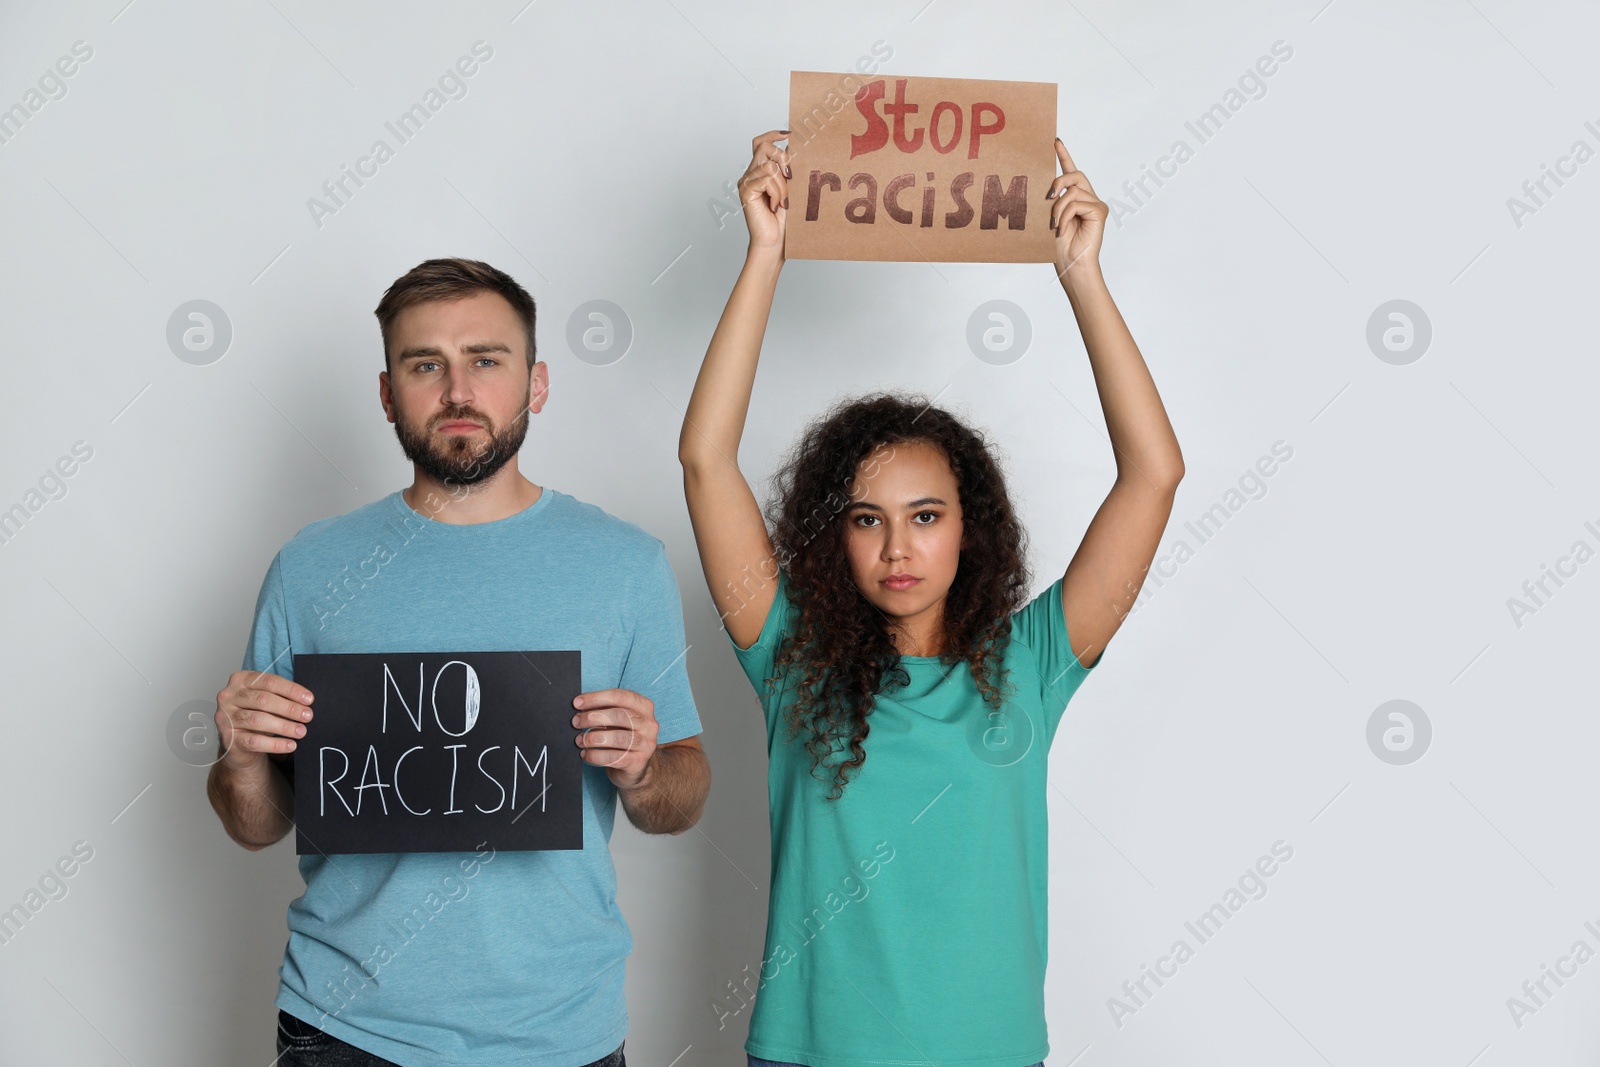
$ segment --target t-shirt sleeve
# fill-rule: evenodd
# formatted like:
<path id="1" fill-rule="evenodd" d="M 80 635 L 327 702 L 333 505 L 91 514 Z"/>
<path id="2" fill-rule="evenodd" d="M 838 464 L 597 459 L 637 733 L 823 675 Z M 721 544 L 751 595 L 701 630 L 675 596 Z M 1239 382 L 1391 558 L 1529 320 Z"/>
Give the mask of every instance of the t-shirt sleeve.
<path id="1" fill-rule="evenodd" d="M 242 670 L 275 674 L 293 681 L 293 657 L 286 599 L 283 591 L 281 551 L 271 561 L 259 591 L 254 616 L 241 667 Z M 275 755 L 271 757 L 289 779 L 293 782 L 293 764 L 291 755 Z"/>
<path id="2" fill-rule="evenodd" d="M 259 591 L 252 625 L 241 669 L 275 674 L 293 680 L 293 667 L 286 600 L 283 587 L 281 551 L 271 561 Z"/>
<path id="3" fill-rule="evenodd" d="M 769 728 L 781 708 L 784 688 L 781 680 L 769 687 L 768 678 L 776 674 L 776 656 L 783 639 L 794 627 L 798 613 L 788 596 L 788 582 L 786 574 L 780 568 L 775 579 L 776 589 L 773 601 L 758 637 L 748 648 L 741 649 L 728 632 L 730 643 L 741 666 L 761 702 Z"/>
<path id="4" fill-rule="evenodd" d="M 1082 665 L 1073 652 L 1065 623 L 1062 596 L 1064 575 L 1012 616 L 1013 640 L 1020 640 L 1028 647 L 1035 661 L 1041 685 L 1041 697 L 1051 730 L 1058 723 L 1068 703 L 1081 684 L 1103 660 L 1103 652 L 1092 668 Z"/>
<path id="5" fill-rule="evenodd" d="M 702 728 L 687 674 L 687 649 L 680 591 L 664 546 L 659 541 L 632 594 L 636 612 L 633 634 L 622 671 L 621 687 L 641 693 L 652 701 L 658 726 L 658 744 L 665 744 L 700 734 Z"/>

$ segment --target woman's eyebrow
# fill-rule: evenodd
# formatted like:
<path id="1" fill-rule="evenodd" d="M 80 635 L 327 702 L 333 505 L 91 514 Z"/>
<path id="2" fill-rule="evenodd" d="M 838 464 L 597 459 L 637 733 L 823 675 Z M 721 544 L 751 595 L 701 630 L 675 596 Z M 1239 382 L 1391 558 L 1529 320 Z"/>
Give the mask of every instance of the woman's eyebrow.
<path id="1" fill-rule="evenodd" d="M 945 500 L 935 497 L 922 497 L 907 503 L 903 507 L 910 509 L 931 505 L 948 505 Z M 850 504 L 850 509 L 863 508 L 881 512 L 883 508 L 876 504 L 864 501 L 857 501 Z"/>

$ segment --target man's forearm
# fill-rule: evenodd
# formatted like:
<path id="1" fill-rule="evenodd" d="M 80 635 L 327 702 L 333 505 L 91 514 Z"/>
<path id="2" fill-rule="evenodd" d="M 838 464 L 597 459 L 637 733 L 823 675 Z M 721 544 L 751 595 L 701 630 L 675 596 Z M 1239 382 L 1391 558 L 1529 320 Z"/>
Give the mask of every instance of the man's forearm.
<path id="1" fill-rule="evenodd" d="M 268 760 L 262 760 L 259 773 L 237 770 L 222 760 L 212 766 L 207 781 L 208 797 L 230 836 L 245 848 L 255 850 L 265 847 L 281 839 L 292 828 L 293 794 L 285 775 Z"/>
<path id="2" fill-rule="evenodd" d="M 639 787 L 618 791 L 625 811 L 634 826 L 647 833 L 680 834 L 691 828 L 699 819 L 710 787 L 710 763 L 702 749 L 695 747 L 669 745 L 657 748 L 652 755 L 646 777 Z"/>

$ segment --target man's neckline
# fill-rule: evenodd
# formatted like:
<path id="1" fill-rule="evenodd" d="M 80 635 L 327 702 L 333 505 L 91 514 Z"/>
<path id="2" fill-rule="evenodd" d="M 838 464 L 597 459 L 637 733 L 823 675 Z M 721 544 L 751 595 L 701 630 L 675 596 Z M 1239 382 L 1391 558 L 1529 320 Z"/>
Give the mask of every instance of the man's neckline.
<path id="1" fill-rule="evenodd" d="M 547 485 L 542 487 L 537 499 L 524 509 L 499 519 L 473 523 L 447 523 L 432 518 L 414 509 L 406 502 L 403 489 L 398 489 L 389 495 L 394 508 L 405 518 L 424 523 L 427 528 L 439 531 L 475 531 L 491 533 L 529 521 L 545 508 L 558 491 Z"/>

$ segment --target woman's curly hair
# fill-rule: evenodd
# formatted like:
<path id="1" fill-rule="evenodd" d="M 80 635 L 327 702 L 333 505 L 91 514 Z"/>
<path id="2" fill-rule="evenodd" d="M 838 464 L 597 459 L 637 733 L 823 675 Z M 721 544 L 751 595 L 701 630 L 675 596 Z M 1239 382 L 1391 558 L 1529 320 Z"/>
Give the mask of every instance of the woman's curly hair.
<path id="1" fill-rule="evenodd" d="M 837 799 L 865 761 L 870 716 L 878 690 L 910 684 L 883 615 L 856 587 L 843 538 L 853 483 L 864 461 L 892 462 L 894 446 L 922 443 L 942 452 L 958 483 L 964 535 L 957 571 L 944 603 L 942 662 L 952 667 L 964 660 L 987 706 L 998 707 L 1002 698 L 1002 657 L 1010 635 L 1012 614 L 1025 604 L 1029 582 L 1025 534 L 1011 504 L 995 449 L 982 434 L 920 396 L 881 393 L 844 401 L 811 423 L 774 476 L 774 496 L 766 511 L 778 563 L 788 575 L 790 598 L 798 610 L 797 622 L 776 653 L 775 667 L 797 666 L 796 696 L 787 714 L 790 740 L 803 734 L 815 777 L 823 767 L 832 771 L 831 799 Z"/>

